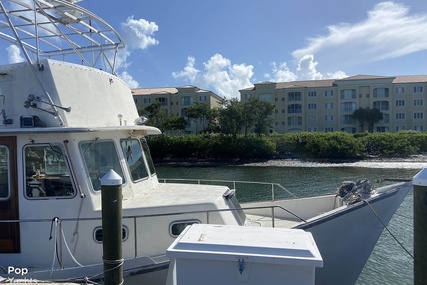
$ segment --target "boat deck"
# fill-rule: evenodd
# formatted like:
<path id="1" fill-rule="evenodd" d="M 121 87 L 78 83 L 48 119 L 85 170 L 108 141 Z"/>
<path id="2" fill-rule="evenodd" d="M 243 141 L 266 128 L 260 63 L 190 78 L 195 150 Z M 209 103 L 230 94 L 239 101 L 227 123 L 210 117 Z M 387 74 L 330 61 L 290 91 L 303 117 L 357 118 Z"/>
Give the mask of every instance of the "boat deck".
<path id="1" fill-rule="evenodd" d="M 245 225 L 248 226 L 270 227 L 287 228 L 292 228 L 297 225 L 301 223 L 301 221 L 296 219 L 283 219 L 275 218 L 274 221 L 274 226 L 272 217 L 266 216 L 256 215 L 250 214 L 246 214 L 246 220 Z"/>

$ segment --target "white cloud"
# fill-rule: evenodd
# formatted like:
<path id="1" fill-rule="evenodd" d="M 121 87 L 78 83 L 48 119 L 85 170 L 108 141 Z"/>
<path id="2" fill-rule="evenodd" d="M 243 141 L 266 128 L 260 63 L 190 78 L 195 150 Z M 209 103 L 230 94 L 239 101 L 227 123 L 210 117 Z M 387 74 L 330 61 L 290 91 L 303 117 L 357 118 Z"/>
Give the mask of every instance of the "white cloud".
<path id="1" fill-rule="evenodd" d="M 122 29 L 124 33 L 123 32 L 123 37 L 130 50 L 141 49 L 146 49 L 150 46 L 156 45 L 160 42 L 153 37 L 154 33 L 158 31 L 159 27 L 155 22 L 150 22 L 144 19 L 135 20 L 133 16 L 129 16 L 125 22 L 121 24 Z"/>
<path id="2" fill-rule="evenodd" d="M 25 61 L 25 59 L 21 56 L 21 52 L 19 48 L 18 47 L 14 45 L 10 45 L 10 46 L 6 48 L 7 52 L 8 60 L 9 63 L 16 63 Z"/>
<path id="3" fill-rule="evenodd" d="M 120 78 L 126 83 L 129 88 L 134 89 L 132 88 L 137 88 L 139 87 L 139 83 L 135 80 L 133 78 L 127 71 L 123 71 L 119 76 L 119 78 Z"/>
<path id="4" fill-rule="evenodd" d="M 272 74 L 265 74 L 265 77 L 269 80 L 277 82 L 285 82 L 298 80 L 296 74 L 289 69 L 286 62 L 278 64 L 274 62 L 272 64 Z"/>
<path id="5" fill-rule="evenodd" d="M 419 51 L 427 49 L 427 15 L 410 15 L 408 6 L 392 2 L 383 2 L 376 5 L 368 14 L 367 18 L 363 21 L 353 24 L 346 23 L 329 26 L 327 35 L 309 39 L 308 45 L 291 53 L 297 61 L 308 55 L 315 55 L 320 62 L 327 64 L 329 68 L 342 68 L 346 66 L 382 60 L 395 58 Z"/>
<path id="6" fill-rule="evenodd" d="M 305 55 L 299 60 L 295 71 L 291 71 L 286 62 L 278 64 L 274 62 L 272 64 L 272 69 L 271 73 L 264 74 L 268 80 L 276 82 L 286 82 L 300 80 L 311 80 L 332 79 L 336 79 L 343 78 L 349 76 L 343 71 L 328 72 L 323 74 L 317 70 L 318 62 L 314 60 L 314 55 Z"/>
<path id="7" fill-rule="evenodd" d="M 152 46 L 158 45 L 159 41 L 154 38 L 154 34 L 158 31 L 159 27 L 155 22 L 150 22 L 144 19 L 134 19 L 134 16 L 129 16 L 125 22 L 121 23 L 122 33 L 124 41 L 125 41 L 126 47 L 118 52 L 117 57 L 117 69 L 122 70 L 120 77 L 127 82 L 130 88 L 137 88 L 139 84 L 127 71 L 128 67 L 133 63 L 129 59 L 132 54 L 137 50 L 144 50 Z"/>
<path id="8" fill-rule="evenodd" d="M 224 57 L 220 54 L 216 54 L 207 61 L 203 63 L 204 68 L 203 71 L 199 70 L 195 67 L 195 58 L 191 56 L 188 57 L 186 67 L 181 71 L 172 73 L 173 77 L 177 78 L 182 78 L 185 80 L 189 81 L 193 84 L 203 88 L 213 88 L 217 94 L 226 98 L 239 97 L 239 91 L 237 90 L 247 87 L 252 86 L 251 79 L 253 75 L 253 66 L 244 64 L 232 64 L 230 60 Z"/>
<path id="9" fill-rule="evenodd" d="M 187 63 L 183 70 L 179 72 L 173 72 L 172 75 L 175 78 L 181 78 L 188 79 L 189 81 L 194 83 L 195 82 L 200 71 L 195 68 L 195 58 L 191 56 L 188 56 L 187 59 Z"/>

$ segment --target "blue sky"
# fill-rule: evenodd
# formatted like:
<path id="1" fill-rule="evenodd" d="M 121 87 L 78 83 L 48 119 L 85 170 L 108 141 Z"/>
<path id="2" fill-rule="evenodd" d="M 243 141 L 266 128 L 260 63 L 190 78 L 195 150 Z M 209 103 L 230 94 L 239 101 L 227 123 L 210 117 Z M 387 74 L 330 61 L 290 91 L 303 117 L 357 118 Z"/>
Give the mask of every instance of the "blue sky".
<path id="1" fill-rule="evenodd" d="M 333 0 L 268 0 L 264 1 L 256 0 L 125 0 L 121 1 L 101 0 L 83 0 L 77 4 L 93 12 L 108 22 L 125 38 L 127 48 L 120 53 L 121 63 L 118 70 L 119 76 L 125 80 L 131 88 L 144 87 L 172 87 L 192 85 L 211 90 L 220 95 L 229 98 L 238 96 L 238 90 L 263 81 L 284 81 L 337 78 L 360 74 L 377 75 L 404 75 L 427 74 L 427 2 L 423 0 L 386 1 L 356 0 L 337 1 Z M 13 61 L 13 53 L 8 51 L 9 62 Z"/>

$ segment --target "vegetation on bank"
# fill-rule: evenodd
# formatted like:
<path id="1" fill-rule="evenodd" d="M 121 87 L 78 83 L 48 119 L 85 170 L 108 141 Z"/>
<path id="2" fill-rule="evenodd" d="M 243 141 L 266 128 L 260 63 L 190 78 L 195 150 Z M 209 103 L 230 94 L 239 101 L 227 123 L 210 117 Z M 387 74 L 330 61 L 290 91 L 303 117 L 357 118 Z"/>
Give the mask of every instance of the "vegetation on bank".
<path id="1" fill-rule="evenodd" d="M 408 156 L 427 152 L 427 133 L 406 131 L 395 133 L 366 133 L 351 134 L 344 132 L 333 132 L 329 133 L 315 132 L 309 132 L 263 135 L 235 135 L 213 134 L 185 135 L 161 135 L 149 138 L 148 141 L 152 155 L 155 160 L 181 159 L 220 160 L 232 161 L 237 160 L 243 161 L 288 158 L 317 159 L 338 159 L 342 160 L 361 159 L 371 156 Z"/>

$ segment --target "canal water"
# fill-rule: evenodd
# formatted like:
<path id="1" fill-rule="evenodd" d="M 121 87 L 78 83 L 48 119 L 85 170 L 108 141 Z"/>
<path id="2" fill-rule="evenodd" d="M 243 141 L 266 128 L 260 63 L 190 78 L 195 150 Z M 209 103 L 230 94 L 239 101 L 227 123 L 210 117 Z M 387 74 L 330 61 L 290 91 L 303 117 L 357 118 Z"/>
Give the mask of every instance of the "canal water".
<path id="1" fill-rule="evenodd" d="M 412 179 L 427 163 L 405 161 L 407 162 L 367 162 L 328 164 L 324 163 L 313 163 L 285 160 L 279 160 L 260 163 L 233 166 L 197 166 L 163 165 L 157 167 L 158 178 L 175 178 L 198 179 L 269 182 L 278 183 L 300 197 L 321 195 L 334 193 L 343 181 L 355 181 L 366 178 L 370 180 L 375 187 L 390 184 L 389 179 Z M 411 191 L 407 196 L 393 217 L 388 226 L 391 233 L 384 231 L 359 278 L 356 285 L 387 284 L 413 284 L 413 259 L 392 236 L 394 236 L 413 255 L 413 195 Z M 267 188 L 264 194 L 254 191 L 248 188 L 247 193 L 237 192 L 237 197 L 242 201 L 248 201 L 258 199 L 269 199 L 270 192 Z"/>

